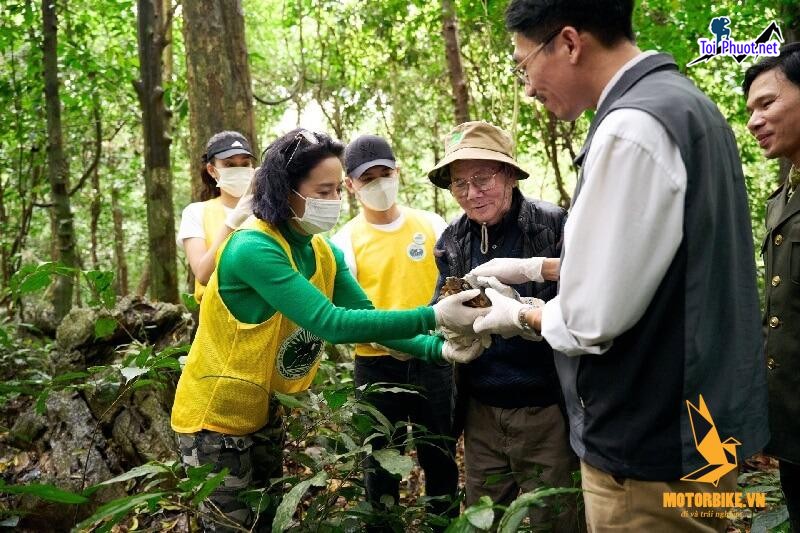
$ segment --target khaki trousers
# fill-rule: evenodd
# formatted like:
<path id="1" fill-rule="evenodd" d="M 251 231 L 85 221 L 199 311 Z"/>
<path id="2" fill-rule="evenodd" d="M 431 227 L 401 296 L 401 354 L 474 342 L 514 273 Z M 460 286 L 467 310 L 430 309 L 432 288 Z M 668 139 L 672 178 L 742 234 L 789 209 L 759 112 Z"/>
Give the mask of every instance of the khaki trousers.
<path id="1" fill-rule="evenodd" d="M 720 479 L 718 488 L 709 483 L 682 481 L 644 481 L 615 477 L 581 461 L 582 483 L 588 529 L 589 533 L 623 532 L 671 533 L 700 533 L 725 532 L 729 521 L 725 518 L 681 516 L 687 508 L 673 507 L 664 507 L 663 496 L 665 492 L 696 493 L 733 492 L 737 490 L 737 471 L 733 470 Z M 717 514 L 714 509 L 703 509 L 713 515 Z M 719 509 L 724 512 L 728 509 Z"/>
<path id="2" fill-rule="evenodd" d="M 567 426 L 561 411 L 557 405 L 545 407 L 528 407 L 509 409 L 488 406 L 470 397 L 465 423 L 464 436 L 466 483 L 466 506 L 472 505 L 486 494 L 497 504 L 508 505 L 522 492 L 529 492 L 540 486 L 555 487 L 574 487 L 571 473 L 578 469 L 578 460 L 569 446 Z M 583 531 L 582 520 L 577 511 L 580 494 L 545 500 L 546 507 L 533 507 L 530 513 L 533 531 L 568 532 Z"/>

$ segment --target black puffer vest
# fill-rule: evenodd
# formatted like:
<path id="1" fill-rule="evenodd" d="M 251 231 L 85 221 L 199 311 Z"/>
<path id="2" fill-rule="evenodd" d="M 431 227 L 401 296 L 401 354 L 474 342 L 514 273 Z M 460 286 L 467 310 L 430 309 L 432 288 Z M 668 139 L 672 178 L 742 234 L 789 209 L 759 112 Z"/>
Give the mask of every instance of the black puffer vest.
<path id="1" fill-rule="evenodd" d="M 545 201 L 528 199 L 518 189 L 514 187 L 512 204 L 521 201 L 517 223 L 523 235 L 523 250 L 521 258 L 538 256 L 551 257 L 560 257 L 564 224 L 566 220 L 566 210 Z M 469 227 L 470 222 L 465 214 L 448 225 L 440 238 L 439 247 L 445 255 L 451 276 L 462 277 L 471 270 L 472 259 L 471 254 L 473 237 Z M 556 296 L 557 286 L 551 282 L 539 283 L 531 282 L 529 294 L 546 301 Z"/>
<path id="2" fill-rule="evenodd" d="M 535 256 L 558 257 L 560 253 L 563 226 L 566 218 L 565 210 L 543 201 L 527 199 L 515 188 L 511 208 L 498 224 L 488 229 L 490 251 L 485 255 L 480 252 L 479 240 L 481 233 L 477 224 L 463 216 L 451 224 L 444 232 L 437 247 L 440 254 L 437 260 L 441 274 L 461 277 L 474 267 L 491 259 L 500 257 L 523 258 Z M 551 347 L 545 342 L 534 342 L 518 337 L 506 339 L 494 334 L 491 345 L 480 358 L 466 365 L 457 365 L 458 396 L 462 403 L 467 396 L 487 405 L 500 408 L 545 407 L 557 403 L 561 397 Z M 545 300 L 553 299 L 557 290 L 556 282 L 531 283 L 513 286 L 523 296 L 532 296 Z"/>

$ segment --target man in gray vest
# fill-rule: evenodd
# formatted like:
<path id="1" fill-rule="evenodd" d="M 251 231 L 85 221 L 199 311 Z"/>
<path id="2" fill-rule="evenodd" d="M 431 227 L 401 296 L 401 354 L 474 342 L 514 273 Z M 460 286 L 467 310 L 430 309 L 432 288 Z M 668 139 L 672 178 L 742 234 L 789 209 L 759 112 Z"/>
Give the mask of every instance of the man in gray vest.
<path id="1" fill-rule="evenodd" d="M 734 493 L 738 461 L 762 448 L 768 439 L 765 373 L 759 333 L 759 311 L 752 237 L 744 179 L 734 135 L 716 106 L 680 73 L 671 55 L 640 51 L 634 43 L 631 0 L 511 0 L 506 12 L 506 27 L 514 34 L 516 69 L 527 91 L 561 120 L 576 120 L 586 108 L 597 110 L 577 161 L 580 173 L 564 235 L 559 295 L 540 308 L 526 307 L 487 288 L 494 310 L 475 324 L 475 332 L 539 331 L 556 351 L 556 363 L 569 417 L 571 443 L 580 459 L 589 531 L 725 531 L 727 508 L 696 506 L 674 495 L 705 494 L 712 503 L 715 493 Z M 475 273 L 509 280 L 526 274 L 528 260 L 495 259 Z"/>
<path id="2" fill-rule="evenodd" d="M 743 87 L 750 116 L 748 127 L 768 158 L 785 157 L 792 163 L 788 178 L 768 200 L 766 211 L 767 230 L 762 247 L 766 271 L 765 304 L 763 319 L 768 381 L 771 438 L 765 452 L 780 459 L 780 479 L 785 496 L 793 532 L 800 532 L 800 403 L 797 398 L 800 387 L 800 194 L 795 193 L 800 180 L 800 41 L 783 46 L 779 57 L 767 57 L 748 69 L 745 75 Z"/>

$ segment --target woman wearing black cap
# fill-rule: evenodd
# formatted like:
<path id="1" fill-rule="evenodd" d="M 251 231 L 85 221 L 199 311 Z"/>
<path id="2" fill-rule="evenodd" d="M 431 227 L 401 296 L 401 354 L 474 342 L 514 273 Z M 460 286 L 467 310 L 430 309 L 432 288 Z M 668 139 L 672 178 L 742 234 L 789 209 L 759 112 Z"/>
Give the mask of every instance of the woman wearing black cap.
<path id="1" fill-rule="evenodd" d="M 251 519 L 249 507 L 236 499 L 235 491 L 247 486 L 268 487 L 267 471 L 276 471 L 266 456 L 263 433 L 272 421 L 269 405 L 271 392 L 294 393 L 308 389 L 316 373 L 325 340 L 333 343 L 378 342 L 400 352 L 429 361 L 469 362 L 483 351 L 479 341 L 458 345 L 427 333 L 439 326 L 463 334 L 471 333 L 474 320 L 489 311 L 464 307 L 463 302 L 478 295 L 478 291 L 466 291 L 446 298 L 433 306 L 393 311 L 376 311 L 348 270 L 343 252 L 319 235 L 335 226 L 340 212 L 343 145 L 325 134 L 296 129 L 276 141 L 266 150 L 263 163 L 253 182 L 253 217 L 220 247 L 218 268 L 211 275 L 202 303 L 198 330 L 176 391 L 171 420 L 172 427 L 179 435 L 182 460 L 189 466 L 213 463 L 217 471 L 232 464 L 225 482 L 209 498 L 231 518 L 249 526 Z M 274 456 L 279 469 L 281 455 Z"/>
<path id="2" fill-rule="evenodd" d="M 191 203 L 183 211 L 176 243 L 183 246 L 191 269 L 195 277 L 195 299 L 200 302 L 206 285 L 215 267 L 216 253 L 220 245 L 230 233 L 241 225 L 252 212 L 251 202 L 252 194 L 246 194 L 253 176 L 255 159 L 248 141 L 242 134 L 234 131 L 222 131 L 209 138 L 199 171 L 204 188 L 200 195 L 204 201 Z"/>

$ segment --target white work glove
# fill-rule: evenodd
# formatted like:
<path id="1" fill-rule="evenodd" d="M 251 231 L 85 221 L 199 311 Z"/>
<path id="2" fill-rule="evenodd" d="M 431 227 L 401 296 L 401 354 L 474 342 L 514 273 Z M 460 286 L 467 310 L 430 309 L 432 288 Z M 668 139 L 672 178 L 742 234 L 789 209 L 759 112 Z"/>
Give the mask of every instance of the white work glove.
<path id="1" fill-rule="evenodd" d="M 505 338 L 516 336 L 522 336 L 529 340 L 541 340 L 541 337 L 524 330 L 520 322 L 520 310 L 533 306 L 504 296 L 492 288 L 485 290 L 486 295 L 492 302 L 491 311 L 487 315 L 477 318 L 474 324 L 474 331 L 479 334 L 489 333 L 498 334 Z"/>
<path id="2" fill-rule="evenodd" d="M 537 282 L 541 282 L 545 281 L 542 275 L 542 268 L 545 258 L 543 257 L 533 257 L 525 259 L 505 258 L 496 258 L 489 261 L 474 268 L 470 273 L 477 276 L 486 277 L 495 277 L 501 282 L 507 284 L 521 284 L 530 281 Z"/>
<path id="3" fill-rule="evenodd" d="M 477 318 L 489 314 L 490 308 L 473 308 L 463 305 L 463 303 L 473 298 L 477 297 L 480 293 L 479 289 L 464 291 L 447 297 L 432 306 L 435 313 L 436 323 L 437 327 L 441 327 L 446 328 L 453 332 L 461 334 L 474 334 L 473 324 Z"/>
<path id="4" fill-rule="evenodd" d="M 454 332 L 445 327 L 442 327 L 437 330 L 444 336 L 445 340 L 451 341 L 457 344 L 464 346 L 471 344 L 473 340 L 478 339 L 484 348 L 489 348 L 491 345 L 491 335 L 489 334 L 477 335 L 473 333 L 462 334 Z"/>
<path id="5" fill-rule="evenodd" d="M 502 283 L 495 276 L 477 276 L 471 273 L 469 273 L 464 276 L 464 280 L 468 282 L 472 287 L 479 288 L 492 288 L 504 296 L 520 301 L 520 297 L 516 290 L 509 286 Z"/>
<path id="6" fill-rule="evenodd" d="M 226 216 L 224 224 L 228 227 L 234 230 L 238 229 L 253 213 L 252 203 L 253 197 L 253 192 L 255 177 L 258 168 L 256 168 L 252 179 L 244 194 L 240 197 L 236 205 Z"/>
<path id="7" fill-rule="evenodd" d="M 467 363 L 475 359 L 481 355 L 484 349 L 479 339 L 475 338 L 470 344 L 461 344 L 450 341 L 445 341 L 442 350 L 442 358 L 446 361 L 452 363 Z"/>

